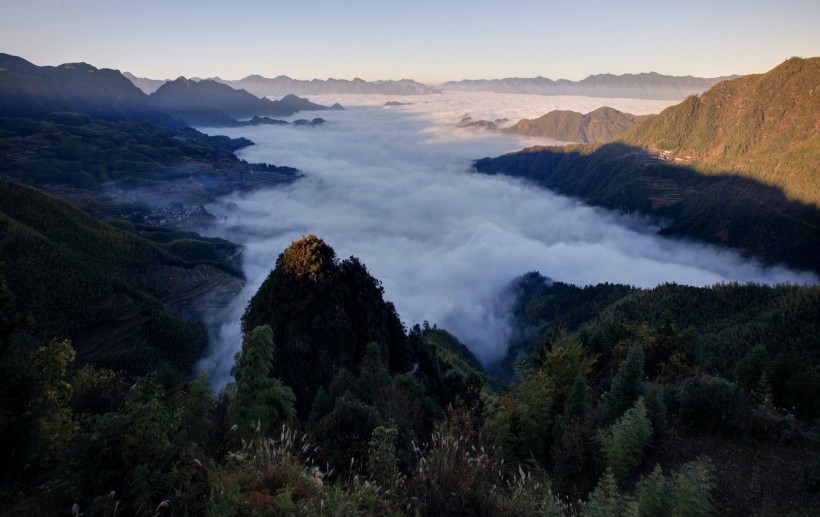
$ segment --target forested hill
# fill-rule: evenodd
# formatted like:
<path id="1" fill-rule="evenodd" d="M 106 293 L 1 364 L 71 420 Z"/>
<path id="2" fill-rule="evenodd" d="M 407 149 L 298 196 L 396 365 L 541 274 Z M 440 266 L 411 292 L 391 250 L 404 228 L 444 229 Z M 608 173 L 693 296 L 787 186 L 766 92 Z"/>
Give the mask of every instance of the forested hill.
<path id="1" fill-rule="evenodd" d="M 552 111 L 536 119 L 523 119 L 503 131 L 512 134 L 548 138 L 570 142 L 585 143 L 608 142 L 646 117 L 633 115 L 605 106 L 584 114 L 572 111 L 562 110 Z"/>
<path id="2" fill-rule="evenodd" d="M 529 344 L 515 366 L 516 381 L 501 392 L 491 388 L 473 356 L 446 331 L 425 325 L 404 329 L 378 283 L 356 257 L 339 261 L 331 247 L 313 235 L 296 240 L 284 251 L 243 315 L 243 340 L 231 369 L 236 382 L 212 395 L 203 376 L 195 380 L 176 378 L 160 365 L 140 362 L 148 374 L 103 359 L 76 369 L 73 347 L 66 341 L 50 341 L 41 321 L 18 317 L 29 304 L 0 275 L 0 437 L 7 446 L 0 450 L 0 508 L 7 515 L 54 515 L 72 507 L 82 514 L 155 515 L 469 515 L 587 517 L 606 515 L 810 515 L 820 502 L 820 457 L 815 423 L 820 411 L 820 370 L 817 343 L 820 288 L 795 286 L 723 285 L 706 288 L 666 285 L 646 290 L 608 284 L 579 288 L 530 273 L 512 284 L 515 320 Z M 60 204 L 66 227 L 27 239 L 37 268 L 59 260 L 79 269 L 62 271 L 78 285 L 97 281 L 87 273 L 105 262 L 127 273 L 147 256 L 170 257 L 110 227 L 73 228 L 84 219 Z M 103 241 L 112 252 L 74 262 L 70 256 Z M 47 286 L 55 311 L 66 292 L 55 278 Z M 143 361 L 179 350 L 177 345 L 130 358 Z M 144 336 L 168 345 L 177 333 L 154 331 Z M 29 231 L 12 221 L 11 239 L 22 240 Z M 114 284 L 116 297 L 139 296 L 126 285 Z M 22 208 L 17 217 L 36 223 L 38 217 Z M 50 210 L 31 199 L 31 211 Z M 10 190 L 30 194 L 30 189 L 10 185 Z"/>
<path id="3" fill-rule="evenodd" d="M 70 338 L 83 360 L 139 372 L 147 372 L 165 362 L 181 371 L 189 371 L 207 348 L 207 339 L 202 324 L 184 321 L 202 319 L 202 309 L 227 302 L 242 287 L 242 278 L 230 258 L 238 252 L 236 245 L 217 239 L 207 239 L 188 233 L 134 226 L 126 223 L 110 224 L 96 220 L 66 202 L 31 188 L 0 181 L 0 259 L 8 286 L 15 296 L 18 307 L 33 318 L 39 333 L 48 337 Z"/>
<path id="4" fill-rule="evenodd" d="M 58 66 L 37 66 L 19 57 L 0 53 L 0 117 L 28 117 L 37 118 L 56 112 L 81 112 L 97 119 L 112 121 L 148 121 L 165 125 L 175 124 L 170 116 L 155 109 L 149 102 L 148 97 L 117 70 L 99 69 L 84 63 L 71 63 Z"/>
<path id="5" fill-rule="evenodd" d="M 547 279 L 535 271 L 514 280 L 509 287 L 509 294 L 514 301 L 511 322 L 515 331 L 506 357 L 500 365 L 502 371 L 511 375 L 516 360 L 537 353 L 542 344 L 556 342 L 569 335 L 578 339 L 597 356 L 601 367 L 612 360 L 619 342 L 641 342 L 646 354 L 648 375 L 661 377 L 673 375 L 674 368 L 696 368 L 707 374 L 729 379 L 742 386 L 750 393 L 760 388 L 761 375 L 765 375 L 768 390 L 775 406 L 789 409 L 807 423 L 820 416 L 820 350 L 817 345 L 820 334 L 820 287 L 726 284 L 704 287 L 666 284 L 650 289 L 642 289 L 616 284 L 602 284 L 580 287 Z M 669 360 L 674 353 L 679 355 L 677 362 Z"/>
<path id="6" fill-rule="evenodd" d="M 201 206 L 232 191 L 269 186 L 291 181 L 297 177 L 296 169 L 264 164 L 251 164 L 239 159 L 233 151 L 253 143 L 248 139 L 206 135 L 190 128 L 169 128 L 145 122 L 95 120 L 84 114 L 59 113 L 45 116 L 40 120 L 24 118 L 0 118 L 0 178 L 35 186 L 60 196 L 100 218 L 126 218 L 134 221 L 168 225 L 179 225 L 192 217 L 207 216 Z"/>
<path id="7" fill-rule="evenodd" d="M 812 204 L 820 209 L 820 57 L 806 59 L 792 58 L 765 74 L 751 75 L 720 83 L 699 96 L 691 96 L 681 104 L 668 108 L 658 115 L 648 119 L 620 137 L 619 141 L 653 151 L 665 151 L 667 159 L 680 160 L 706 174 L 737 173 L 765 184 L 777 187 L 790 199 Z"/>
<path id="8" fill-rule="evenodd" d="M 293 95 L 287 95 L 277 101 L 257 97 L 242 89 L 237 90 L 225 84 L 211 80 L 194 81 L 181 77 L 173 81 L 166 82 L 149 96 L 151 104 L 157 109 L 183 120 L 190 125 L 235 125 L 237 118 L 250 118 L 256 116 L 273 116 L 286 117 L 301 111 L 322 111 L 330 108 Z M 332 109 L 343 109 L 338 104 Z"/>
<path id="9" fill-rule="evenodd" d="M 804 59 L 793 58 L 765 74 L 728 81 L 636 125 L 610 144 L 600 145 L 532 148 L 495 158 L 480 159 L 475 165 L 478 172 L 506 174 L 529 178 L 550 189 L 616 210 L 656 215 L 664 220 L 662 234 L 687 236 L 732 247 L 770 263 L 782 262 L 799 268 L 820 272 L 820 206 L 820 176 L 817 169 L 820 162 L 820 58 Z"/>
<path id="10" fill-rule="evenodd" d="M 165 83 L 149 96 L 117 70 L 96 68 L 86 63 L 68 63 L 56 67 L 35 65 L 19 57 L 0 53 L 0 117 L 42 118 L 52 116 L 56 113 L 82 113 L 94 119 L 109 121 L 146 121 L 170 127 L 180 127 L 186 125 L 240 125 L 236 119 L 267 115 L 288 116 L 303 110 L 312 111 L 343 108 L 338 105 L 326 107 L 289 94 L 276 101 L 257 97 L 244 90 L 237 90 L 225 84 L 210 80 L 190 81 L 182 77 Z"/>

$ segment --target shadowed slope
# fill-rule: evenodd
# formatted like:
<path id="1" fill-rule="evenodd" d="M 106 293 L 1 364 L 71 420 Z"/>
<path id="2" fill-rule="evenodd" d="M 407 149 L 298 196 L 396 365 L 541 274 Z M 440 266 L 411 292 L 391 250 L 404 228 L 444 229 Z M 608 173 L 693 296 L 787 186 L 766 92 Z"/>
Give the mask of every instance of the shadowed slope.
<path id="1" fill-rule="evenodd" d="M 794 267 L 820 272 L 820 224 L 818 164 L 820 160 L 820 58 L 804 59 L 793 58 L 764 75 L 746 77 L 719 84 L 699 98 L 693 97 L 633 127 L 612 143 L 603 145 L 531 148 L 497 158 L 476 161 L 478 172 L 505 174 L 528 178 L 557 192 L 623 212 L 638 212 L 657 216 L 663 221 L 662 234 L 692 237 L 716 244 L 725 244 L 770 263 L 782 262 Z"/>

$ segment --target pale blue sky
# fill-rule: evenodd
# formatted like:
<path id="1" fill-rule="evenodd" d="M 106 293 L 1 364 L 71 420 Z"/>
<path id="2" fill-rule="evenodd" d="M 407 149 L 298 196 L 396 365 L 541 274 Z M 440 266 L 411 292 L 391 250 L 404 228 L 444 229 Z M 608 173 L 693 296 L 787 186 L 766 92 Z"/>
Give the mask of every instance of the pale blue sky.
<path id="1" fill-rule="evenodd" d="M 254 73 L 270 77 L 282 74 L 300 79 L 361 77 L 367 80 L 411 78 L 428 84 L 461 79 L 541 76 L 577 80 L 596 73 L 633 73 L 653 71 L 673 75 L 713 76 L 765 72 L 791 56 L 820 56 L 820 0 L 668 1 L 476 0 L 340 0 L 263 1 L 259 0 L 0 0 L 0 52 L 18 55 L 40 66 L 80 61 L 155 78 L 219 76 L 235 80 Z"/>

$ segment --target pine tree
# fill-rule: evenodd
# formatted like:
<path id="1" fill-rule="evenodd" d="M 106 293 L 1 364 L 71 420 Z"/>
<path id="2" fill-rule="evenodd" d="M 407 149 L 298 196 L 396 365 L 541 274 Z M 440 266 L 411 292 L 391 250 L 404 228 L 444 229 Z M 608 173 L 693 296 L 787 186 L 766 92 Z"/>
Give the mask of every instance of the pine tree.
<path id="1" fill-rule="evenodd" d="M 617 481 L 623 481 L 634 469 L 640 465 L 643 456 L 643 452 L 651 437 L 652 429 L 647 413 L 643 398 L 640 398 L 633 408 L 629 409 L 618 421 L 605 431 L 604 440 L 604 453 L 606 465 Z"/>
<path id="2" fill-rule="evenodd" d="M 638 510 L 640 517 L 663 517 L 669 515 L 669 506 L 667 480 L 658 464 L 649 476 L 641 479 L 636 488 Z"/>
<path id="3" fill-rule="evenodd" d="M 644 354 L 641 348 L 633 345 L 629 350 L 626 357 L 619 366 L 618 372 L 613 379 L 610 390 L 603 396 L 598 415 L 602 425 L 610 425 L 628 409 L 633 406 L 639 398 L 646 395 L 646 390 L 643 382 L 644 374 Z"/>
<path id="4" fill-rule="evenodd" d="M 245 436 L 251 436 L 257 427 L 264 433 L 269 432 L 278 421 L 292 419 L 295 415 L 294 407 L 295 397 L 291 389 L 283 384 L 277 379 L 269 377 L 273 355 L 273 334 L 270 326 L 264 325 L 255 328 L 245 335 L 241 352 L 237 353 L 232 374 L 236 380 L 236 395 L 228 408 L 231 419 L 240 429 Z"/>

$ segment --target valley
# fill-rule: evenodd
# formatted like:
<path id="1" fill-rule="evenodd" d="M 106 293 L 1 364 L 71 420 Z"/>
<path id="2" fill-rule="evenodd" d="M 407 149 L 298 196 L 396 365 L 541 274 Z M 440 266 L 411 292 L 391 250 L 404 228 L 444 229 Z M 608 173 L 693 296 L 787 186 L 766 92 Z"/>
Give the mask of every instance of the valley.
<path id="1" fill-rule="evenodd" d="M 817 507 L 820 379 L 816 180 L 817 134 L 816 60 L 790 59 L 768 73 L 729 79 L 682 101 L 665 98 L 698 80 L 648 74 L 591 76 L 571 88 L 617 85 L 601 97 L 519 93 L 549 80 L 462 82 L 451 87 L 511 88 L 514 93 L 419 90 L 421 83 L 247 78 L 261 88 L 312 87 L 322 95 L 265 100 L 216 80 L 179 79 L 160 85 L 80 62 L 45 68 L 3 53 L 0 60 L 0 423 L 1 443 L 0 514 L 167 515 L 739 515 L 806 514 Z M 616 97 L 649 88 L 643 99 Z"/>

